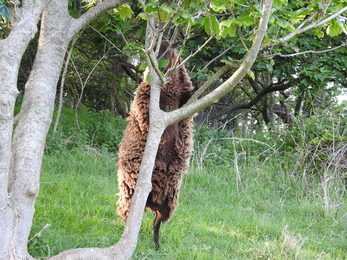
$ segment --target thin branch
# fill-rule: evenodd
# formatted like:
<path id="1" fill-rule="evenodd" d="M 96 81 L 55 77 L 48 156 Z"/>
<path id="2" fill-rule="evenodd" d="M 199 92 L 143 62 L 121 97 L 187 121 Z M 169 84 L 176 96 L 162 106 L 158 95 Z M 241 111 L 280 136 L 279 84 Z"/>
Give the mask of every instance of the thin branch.
<path id="1" fill-rule="evenodd" d="M 271 47 L 272 46 L 283 43 L 287 41 L 297 35 L 304 32 L 309 30 L 320 26 L 324 24 L 337 17 L 344 12 L 347 11 L 347 6 L 346 6 L 334 14 L 324 19 L 313 23 L 303 28 L 300 28 L 308 21 L 305 21 L 297 28 L 295 32 L 290 33 L 286 36 L 279 39 L 277 39 L 277 43 L 275 44 L 267 44 L 262 47 L 263 48 Z"/>
<path id="2" fill-rule="evenodd" d="M 83 81 L 81 76 L 80 73 L 79 73 L 77 68 L 73 60 L 71 60 L 71 64 L 72 64 L 74 69 L 76 73 L 78 78 L 81 85 L 82 87 L 83 85 Z M 76 91 L 77 93 L 77 88 Z"/>
<path id="3" fill-rule="evenodd" d="M 175 61 L 172 67 L 168 69 L 169 70 L 165 73 L 165 77 L 171 74 L 179 68 L 176 68 L 176 67 L 179 61 L 186 44 L 186 43 L 189 38 L 189 32 L 191 27 L 191 23 L 188 23 L 185 34 L 185 36 L 182 43 L 179 53 L 177 56 Z"/>
<path id="4" fill-rule="evenodd" d="M 183 42 L 182 47 L 180 51 L 176 61 L 173 67 L 168 70 L 165 75 L 166 76 L 170 75 L 172 73 L 177 70 L 185 64 L 189 59 L 193 57 L 203 49 L 215 36 L 215 34 L 211 32 L 213 32 L 213 28 L 211 20 L 211 17 L 210 20 L 210 27 L 211 35 L 203 45 L 198 48 L 194 53 L 188 56 L 185 60 L 180 63 L 178 67 L 176 67 L 177 62 L 178 64 L 179 57 L 181 57 L 182 52 L 187 41 L 189 37 L 189 31 L 191 26 L 190 22 L 188 25 L 186 31 L 185 37 Z M 200 10 L 194 18 L 195 19 L 197 19 L 203 14 Z M 208 4 L 205 0 L 205 7 L 208 12 Z"/>
<path id="5" fill-rule="evenodd" d="M 318 14 L 318 11 L 314 13 L 306 19 L 304 19 L 302 23 L 296 28 L 299 29 L 303 28 L 306 24 L 311 22 Z"/>
<path id="6" fill-rule="evenodd" d="M 187 106 L 197 100 L 200 95 L 215 81 L 222 75 L 232 68 L 237 68 L 240 66 L 240 62 L 239 64 L 226 65 L 216 72 L 216 74 L 200 87 L 193 96 L 187 103 Z M 285 37 L 281 38 L 278 43 L 278 44 L 287 40 L 288 40 L 296 35 L 305 31 L 321 25 L 336 17 L 347 9 L 347 7 L 345 7 L 338 12 L 331 16 L 319 22 L 317 22 L 311 25 L 306 27 L 303 29 L 301 29 L 304 25 L 311 21 L 318 13 L 313 14 L 313 15 L 304 21 L 303 23 L 298 26 L 296 34 L 290 34 Z M 344 43 L 339 46 L 326 51 L 334 50 L 336 49 L 347 45 L 346 43 Z M 270 58 L 276 55 L 278 55 L 282 56 L 282 54 L 278 53 L 277 53 L 273 55 L 268 55 L 264 57 L 269 58 Z M 261 48 L 263 49 L 267 47 L 270 47 L 270 45 L 265 45 Z M 318 52 L 315 53 L 321 53 L 325 52 L 325 51 L 322 51 Z M 288 56 L 293 56 L 297 54 L 292 54 Z M 305 54 L 306 52 L 302 52 L 304 53 L 299 53 L 301 54 Z M 307 50 L 307 53 L 312 52 Z M 271 45 L 272 47 L 274 44 Z M 313 50 L 312 53 L 314 53 Z"/>
<path id="7" fill-rule="evenodd" d="M 194 57 L 197 53 L 201 52 L 204 47 L 215 37 L 215 34 L 213 34 L 204 42 L 205 43 L 201 45 L 194 53 L 189 55 L 184 61 L 182 61 L 177 68 L 178 69 L 184 65 L 190 58 Z"/>
<path id="8" fill-rule="evenodd" d="M 199 47 L 195 52 L 191 54 L 183 61 L 177 66 L 175 65 L 178 63 L 179 57 L 179 55 L 173 67 L 169 68 L 165 74 L 164 76 L 166 77 L 173 73 L 174 72 L 182 67 L 189 59 L 193 57 L 203 49 L 215 36 L 213 33 L 204 43 L 204 44 Z"/>
<path id="9" fill-rule="evenodd" d="M 89 23 L 89 27 L 96 32 L 103 38 L 108 42 L 115 48 L 120 52 L 123 54 L 126 54 L 120 49 L 112 42 L 105 36 L 96 29 L 91 25 Z M 124 35 L 123 38 L 126 42 L 126 38 L 125 40 Z M 123 35 L 122 33 L 120 34 Z"/>
<path id="10" fill-rule="evenodd" d="M 239 29 L 237 27 L 236 30 L 240 40 L 241 40 L 242 43 L 247 52 L 249 51 L 249 49 L 244 41 L 244 40 L 241 34 Z M 236 18 L 234 12 L 232 11 L 231 13 L 232 17 L 236 20 Z"/>
<path id="11" fill-rule="evenodd" d="M 178 1 L 176 10 L 175 11 L 169 19 L 162 28 L 161 31 L 163 32 L 170 26 L 171 22 L 175 16 L 177 14 L 183 3 L 183 1 L 179 0 L 181 1 Z M 161 12 L 158 12 L 158 16 L 160 13 Z"/>
<path id="12" fill-rule="evenodd" d="M 275 56 L 286 57 L 292 57 L 301 55 L 310 53 L 315 54 L 320 54 L 325 53 L 338 49 L 342 47 L 346 47 L 347 45 L 347 41 L 338 46 L 333 48 L 320 51 L 318 51 L 310 50 L 296 53 L 288 54 L 275 53 L 274 54 L 264 55 L 264 58 L 271 58 Z"/>
<path id="13" fill-rule="evenodd" d="M 160 79 L 162 86 L 165 86 L 166 82 L 165 78 L 159 69 L 158 64 L 156 60 L 152 55 L 154 49 L 157 36 L 157 33 L 155 33 L 153 37 L 153 39 L 149 48 L 145 49 L 144 52 L 146 56 L 147 60 L 149 64 L 147 65 L 151 65 Z M 157 46 L 157 50 L 155 50 L 156 53 L 159 52 L 160 45 L 160 41 Z M 162 34 L 160 34 L 161 36 L 162 39 Z M 161 39 L 160 40 L 161 42 Z"/>
<path id="14" fill-rule="evenodd" d="M 28 240 L 28 242 L 32 241 L 35 237 L 40 237 L 43 231 L 52 225 L 50 224 L 46 224 L 41 230 Z"/>
<path id="15" fill-rule="evenodd" d="M 248 101 L 242 101 L 238 103 L 229 105 L 227 107 L 211 113 L 211 115 L 208 120 L 213 120 L 219 118 L 219 117 L 229 113 L 235 111 L 242 109 L 249 109 L 251 108 L 259 102 L 266 94 L 277 91 L 285 90 L 291 87 L 296 82 L 287 82 L 289 83 L 279 85 L 277 84 L 271 85 L 267 88 L 263 89 Z"/>
<path id="16" fill-rule="evenodd" d="M 183 50 L 185 47 L 186 43 L 189 38 L 189 32 L 191 27 L 191 23 L 188 23 L 184 37 L 179 53 L 175 62 L 175 67 L 179 59 L 179 57 L 181 57 Z"/>
<path id="17" fill-rule="evenodd" d="M 77 35 L 73 38 L 70 49 L 67 54 L 67 55 L 64 68 L 62 75 L 60 88 L 59 99 L 59 104 L 57 112 L 57 114 L 53 129 L 53 133 L 57 133 L 56 132 L 60 118 L 62 108 L 63 96 L 63 91 L 65 82 L 65 78 L 67 73 L 68 65 L 70 61 L 71 56 L 74 45 L 77 40 L 79 36 L 76 34 Z"/>
<path id="18" fill-rule="evenodd" d="M 88 73 L 87 77 L 83 83 L 83 81 L 79 73 L 78 72 L 76 67 L 73 61 L 72 62 L 73 65 L 76 72 L 81 83 L 81 92 L 78 99 L 75 109 L 75 111 L 77 111 L 80 105 L 83 95 L 84 90 L 87 84 L 88 83 L 91 76 L 96 68 L 100 63 L 106 56 L 110 50 L 109 48 L 104 54 L 97 62 L 93 67 L 91 71 Z"/>
<path id="19" fill-rule="evenodd" d="M 218 59 L 232 48 L 236 46 L 237 41 L 232 45 L 230 46 L 221 53 L 215 57 L 204 66 L 202 70 L 204 70 L 212 63 L 216 60 Z"/>

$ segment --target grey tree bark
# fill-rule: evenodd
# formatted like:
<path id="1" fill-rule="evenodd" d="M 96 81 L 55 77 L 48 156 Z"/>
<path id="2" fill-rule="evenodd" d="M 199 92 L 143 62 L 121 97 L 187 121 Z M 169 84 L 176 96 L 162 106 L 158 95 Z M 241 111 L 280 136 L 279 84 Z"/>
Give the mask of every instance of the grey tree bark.
<path id="1" fill-rule="evenodd" d="M 16 236 L 23 231 L 28 229 L 23 222 L 23 212 L 34 211 L 26 206 L 24 201 L 20 201 L 21 205 L 13 204 L 14 200 L 18 199 L 21 190 L 12 195 L 10 189 L 15 186 L 11 182 L 15 179 L 13 175 L 12 151 L 16 153 L 16 147 L 12 146 L 13 114 L 16 97 L 18 93 L 17 87 L 17 78 L 20 61 L 24 52 L 37 30 L 37 25 L 40 15 L 45 7 L 45 1 L 41 1 L 34 5 L 32 1 L 23 1 L 21 8 L 17 10 L 12 26 L 11 34 L 5 39 L 0 41 L 0 112 L 0 184 L 0 259 L 14 259 L 18 256 L 22 258 L 27 257 L 26 243 L 24 247 L 17 246 L 27 242 L 26 236 Z"/>

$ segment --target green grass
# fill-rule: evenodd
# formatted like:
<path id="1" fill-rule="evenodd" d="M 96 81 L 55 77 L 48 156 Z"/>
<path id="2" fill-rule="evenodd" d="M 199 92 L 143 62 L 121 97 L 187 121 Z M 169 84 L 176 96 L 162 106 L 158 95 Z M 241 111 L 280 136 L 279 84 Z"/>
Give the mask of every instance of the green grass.
<path id="1" fill-rule="evenodd" d="M 152 225 L 153 215 L 148 211 L 144 217 L 137 248 L 132 259 L 297 259 L 346 259 L 347 251 L 347 210 L 344 186 L 338 181 L 330 182 L 331 209 L 328 213 L 324 208 L 323 192 L 320 183 L 312 181 L 307 185 L 301 173 L 292 171 L 294 166 L 284 163 L 285 159 L 273 154 L 265 161 L 243 155 L 239 157 L 239 169 L 241 182 L 237 181 L 235 176 L 234 162 L 225 150 L 231 147 L 225 147 L 215 153 L 216 158 L 206 156 L 203 165 L 199 164 L 198 151 L 194 157 L 190 171 L 184 177 L 181 188 L 180 203 L 172 219 L 161 228 L 161 247 L 159 251 L 154 250 Z M 77 148 L 71 151 L 64 150 L 60 153 L 46 154 L 43 164 L 40 193 L 36 203 L 36 210 L 29 249 L 34 256 L 43 258 L 54 255 L 69 248 L 86 247 L 105 247 L 116 243 L 120 237 L 124 226 L 120 217 L 115 214 L 117 197 L 116 168 L 117 159 L 115 154 L 96 150 Z M 34 236 L 41 231 L 40 236 Z"/>
<path id="2" fill-rule="evenodd" d="M 115 207 L 117 187 L 115 175 L 115 166 L 116 162 L 115 158 L 112 154 L 100 153 L 95 153 L 95 151 L 76 149 L 70 152 L 65 152 L 61 155 L 53 155 L 45 157 L 41 174 L 41 182 L 40 193 L 36 203 L 36 207 L 35 218 L 32 233 L 34 235 L 44 228 L 46 224 L 50 225 L 42 234 L 39 238 L 34 239 L 32 243 L 29 243 L 29 247 L 38 255 L 44 256 L 53 255 L 65 249 L 79 247 L 106 246 L 113 243 L 116 243 L 122 232 L 122 225 L 115 216 Z"/>

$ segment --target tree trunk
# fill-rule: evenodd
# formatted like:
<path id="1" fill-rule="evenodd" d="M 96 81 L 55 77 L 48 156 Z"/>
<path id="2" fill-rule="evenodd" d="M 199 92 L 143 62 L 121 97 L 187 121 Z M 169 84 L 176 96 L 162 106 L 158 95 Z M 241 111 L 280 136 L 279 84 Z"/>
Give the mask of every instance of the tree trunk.
<path id="1" fill-rule="evenodd" d="M 8 37 L 0 41 L 0 112 L 0 181 L 0 255 L 0 259 L 6 259 L 24 258 L 28 256 L 26 242 L 28 238 L 14 235 L 18 229 L 18 220 L 22 218 L 21 206 L 25 207 L 22 200 L 19 204 L 13 204 L 13 199 L 20 191 L 16 194 L 11 193 L 12 182 L 10 181 L 14 179 L 11 161 L 12 157 L 11 153 L 15 153 L 16 149 L 12 144 L 13 120 L 13 115 L 16 97 L 18 92 L 17 87 L 17 77 L 21 59 L 30 41 L 34 36 L 37 31 L 37 25 L 39 18 L 44 6 L 42 2 L 37 1 L 36 5 L 32 5 L 29 1 L 25 1 L 21 7 L 16 12 L 17 16 L 12 18 L 12 29 Z M 25 246 L 20 245 L 25 244 Z"/>
<path id="2" fill-rule="evenodd" d="M 11 253 L 11 246 L 12 242 L 9 238 L 11 237 L 13 222 L 12 222 L 14 213 L 9 204 L 8 184 L 11 153 L 11 144 L 13 124 L 13 116 L 16 96 L 18 92 L 16 88 L 16 78 L 13 80 L 13 75 L 19 68 L 15 66 L 7 66 L 10 61 L 15 64 L 19 64 L 19 62 L 14 62 L 17 57 L 6 57 L 5 52 L 9 51 L 1 42 L 0 47 L 0 82 L 3 82 L 0 85 L 0 142 L 0 208 L 0 259 L 10 259 Z"/>
<path id="3" fill-rule="evenodd" d="M 41 31 L 38 48 L 33 67 L 25 87 L 26 88 L 21 110 L 18 117 L 18 124 L 14 132 L 12 146 L 11 171 L 11 177 L 9 181 L 10 207 L 15 209 L 13 232 L 13 236 L 15 240 L 14 249 L 17 258 L 23 258 L 27 256 L 27 245 L 34 212 L 34 205 L 39 189 L 40 171 L 46 136 L 51 122 L 54 106 L 56 88 L 64 58 L 67 45 L 69 41 L 68 37 L 62 35 L 65 30 L 66 23 L 55 23 L 61 19 L 69 19 L 67 11 L 67 3 L 52 1 L 43 13 L 42 18 Z"/>

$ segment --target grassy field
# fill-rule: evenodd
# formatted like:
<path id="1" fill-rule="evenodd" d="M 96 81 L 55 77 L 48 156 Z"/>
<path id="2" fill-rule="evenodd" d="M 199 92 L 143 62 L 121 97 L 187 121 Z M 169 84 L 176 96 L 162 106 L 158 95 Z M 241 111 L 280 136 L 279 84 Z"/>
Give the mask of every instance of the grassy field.
<path id="1" fill-rule="evenodd" d="M 334 182 L 330 199 L 336 203 L 326 210 L 322 188 L 319 182 L 307 185 L 300 174 L 288 171 L 282 162 L 272 157 L 265 162 L 252 158 L 247 158 L 245 153 L 239 156 L 240 161 L 235 169 L 236 162 L 218 158 L 218 154 L 203 154 L 208 160 L 201 160 L 198 155 L 202 154 L 198 150 L 194 157 L 190 171 L 184 178 L 181 191 L 179 206 L 173 218 L 161 228 L 162 246 L 159 251 L 155 251 L 152 239 L 152 225 L 153 217 L 151 211 L 145 214 L 137 248 L 133 259 L 345 259 L 347 254 L 347 209 L 342 183 Z M 45 156 L 42 170 L 41 189 L 36 204 L 36 212 L 29 249 L 34 256 L 44 258 L 70 248 L 85 247 L 102 247 L 109 246 L 117 242 L 121 235 L 124 224 L 115 213 L 115 204 L 117 200 L 116 167 L 117 159 L 115 154 L 91 149 L 76 148 L 62 153 Z M 238 179 L 236 172 L 240 175 Z"/>
<path id="2" fill-rule="evenodd" d="M 320 259 L 347 259 L 347 212 L 345 186 L 341 179 L 332 177 L 330 181 L 322 182 L 321 177 L 307 176 L 306 170 L 297 161 L 299 157 L 285 157 L 277 153 L 277 148 L 266 143 L 251 139 L 227 137 L 211 140 L 210 136 L 196 132 L 197 141 L 190 171 L 184 177 L 182 185 L 179 206 L 171 220 L 161 228 L 161 247 L 159 251 L 154 251 L 152 224 L 153 216 L 150 210 L 145 214 L 134 259 Z M 117 159 L 116 154 L 105 150 L 92 148 L 88 146 L 65 149 L 62 145 L 59 151 L 46 153 L 43 164 L 40 193 L 36 203 L 36 210 L 29 248 L 30 252 L 35 256 L 42 259 L 70 248 L 85 247 L 105 247 L 116 243 L 121 236 L 124 225 L 115 212 L 117 197 L 116 168 Z"/>

